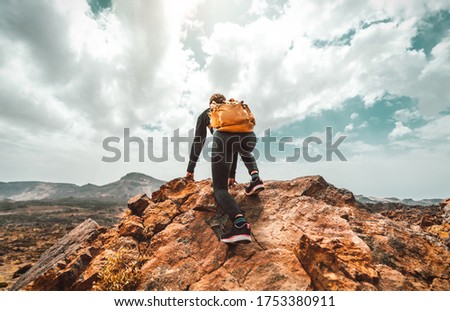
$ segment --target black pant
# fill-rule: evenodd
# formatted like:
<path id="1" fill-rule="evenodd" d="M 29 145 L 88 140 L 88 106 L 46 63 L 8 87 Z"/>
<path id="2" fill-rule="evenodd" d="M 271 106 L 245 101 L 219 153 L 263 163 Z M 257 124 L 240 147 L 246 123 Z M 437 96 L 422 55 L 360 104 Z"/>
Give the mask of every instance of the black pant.
<path id="1" fill-rule="evenodd" d="M 233 220 L 237 214 L 242 214 L 242 212 L 234 199 L 228 192 L 228 179 L 232 162 L 233 156 L 235 153 L 239 153 L 249 172 L 258 171 L 255 159 L 252 152 L 256 145 L 257 140 L 255 135 L 253 132 L 247 133 L 233 133 L 216 131 L 213 136 L 212 161 L 212 173 L 213 185 L 215 197 L 220 207 Z"/>

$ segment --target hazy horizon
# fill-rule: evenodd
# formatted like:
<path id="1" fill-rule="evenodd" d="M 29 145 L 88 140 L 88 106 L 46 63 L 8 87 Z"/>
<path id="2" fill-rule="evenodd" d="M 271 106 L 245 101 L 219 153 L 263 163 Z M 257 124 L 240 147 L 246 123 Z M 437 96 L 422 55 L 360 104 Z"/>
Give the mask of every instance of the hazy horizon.
<path id="1" fill-rule="evenodd" d="M 6 181 L 0 180 L 0 183 L 21 182 L 40 182 L 53 183 L 70 184 L 74 184 L 81 187 L 87 184 L 92 184 L 100 187 L 117 181 L 123 177 L 129 174 L 137 173 L 145 175 L 165 182 L 169 182 L 170 180 L 161 179 L 156 176 L 148 175 L 143 173 L 137 172 L 130 172 L 114 180 L 112 180 L 104 184 L 96 184 L 91 182 L 82 184 L 72 183 L 61 181 L 60 182 L 56 181 L 34 180 L 26 180 Z M 424 198 L 402 197 L 394 197 L 401 200 L 411 199 L 416 200 L 439 199 L 443 200 L 448 197 L 428 197 Z M 383 197 L 362 193 L 354 193 L 354 195 L 362 195 L 366 197 L 381 198 L 395 198 L 393 197 Z M 271 179 L 265 181 L 276 180 L 280 181 L 284 179 Z M 243 180 L 239 180 L 239 182 L 244 183 L 248 181 Z M 298 178 L 308 176 L 312 175 L 306 175 L 304 176 L 298 176 Z M 339 188 L 339 185 L 334 185 Z M 199 181 L 198 179 L 195 181 Z M 350 190 L 352 189 L 347 189 Z"/>

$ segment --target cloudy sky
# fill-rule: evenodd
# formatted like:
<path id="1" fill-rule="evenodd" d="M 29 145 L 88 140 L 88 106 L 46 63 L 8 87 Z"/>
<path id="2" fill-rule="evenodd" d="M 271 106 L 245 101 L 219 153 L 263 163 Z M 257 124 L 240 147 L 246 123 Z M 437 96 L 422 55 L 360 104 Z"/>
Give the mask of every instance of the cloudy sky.
<path id="1" fill-rule="evenodd" d="M 450 2 L 446 0 L 349 0 L 329 1 L 307 0 L 298 1 L 280 0 L 173 0 L 129 1 L 123 0 L 25 1 L 1 0 L 0 6 L 0 181 L 38 180 L 58 182 L 107 184 L 134 170 L 165 180 L 184 175 L 187 163 L 175 160 L 170 144 L 168 161 L 157 163 L 146 158 L 140 163 L 137 143 L 132 143 L 130 162 L 124 162 L 124 128 L 128 128 L 131 135 L 142 139 L 153 138 L 153 153 L 162 154 L 162 137 L 171 137 L 177 127 L 184 136 L 194 126 L 197 115 L 206 108 L 209 96 L 215 92 L 247 101 L 258 120 L 255 131 L 260 138 L 268 128 L 276 138 L 293 137 L 282 151 L 274 144 L 271 149 L 277 160 L 273 163 L 260 157 L 259 164 L 263 179 L 288 179 L 304 175 L 319 174 L 338 187 L 345 187 L 357 194 L 419 198 L 450 197 Z M 334 142 L 340 136 L 348 136 L 339 147 L 348 161 L 341 161 L 334 154 L 333 161 L 306 162 L 302 156 L 298 161 L 286 162 L 286 157 L 308 137 L 317 136 L 325 142 L 325 127 L 332 127 Z M 102 147 L 104 138 L 117 136 L 121 142 L 111 145 L 122 151 L 122 159 L 112 164 L 101 159 L 113 155 Z M 197 165 L 196 179 L 210 177 L 210 164 L 204 160 Z M 324 154 L 324 145 L 312 144 L 311 155 Z M 244 166 L 240 163 L 238 176 L 241 183 L 247 180 Z M 187 144 L 182 144 L 180 154 L 188 156 Z"/>

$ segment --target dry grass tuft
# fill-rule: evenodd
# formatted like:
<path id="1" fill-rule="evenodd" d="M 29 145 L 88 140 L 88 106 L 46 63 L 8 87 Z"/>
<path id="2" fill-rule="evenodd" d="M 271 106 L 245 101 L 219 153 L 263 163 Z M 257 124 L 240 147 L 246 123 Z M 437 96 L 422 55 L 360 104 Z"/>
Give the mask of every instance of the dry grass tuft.
<path id="1" fill-rule="evenodd" d="M 126 249 L 121 248 L 113 255 L 109 257 L 105 265 L 99 275 L 99 280 L 93 284 L 93 290 L 98 291 L 120 291 L 135 290 L 139 284 L 140 276 L 140 266 L 138 261 L 127 255 Z"/>

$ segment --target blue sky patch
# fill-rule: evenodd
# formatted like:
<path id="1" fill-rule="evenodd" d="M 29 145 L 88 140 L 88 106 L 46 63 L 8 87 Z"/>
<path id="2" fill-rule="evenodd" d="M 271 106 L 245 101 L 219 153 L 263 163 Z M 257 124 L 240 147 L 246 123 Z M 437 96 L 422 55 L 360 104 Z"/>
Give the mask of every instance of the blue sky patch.
<path id="1" fill-rule="evenodd" d="M 356 34 L 356 29 L 350 29 L 349 31 L 340 37 L 337 38 L 333 40 L 314 40 L 313 44 L 315 47 L 322 48 L 329 46 L 341 46 L 350 45 L 354 35 Z"/>
<path id="2" fill-rule="evenodd" d="M 303 119 L 287 125 L 273 132 L 273 135 L 278 137 L 291 136 L 299 138 L 309 136 L 313 133 L 324 133 L 327 126 L 333 127 L 333 133 L 339 132 L 348 134 L 348 140 L 357 140 L 376 145 L 381 144 L 383 145 L 388 143 L 388 135 L 395 127 L 396 122 L 400 121 L 406 126 L 412 129 L 422 126 L 427 123 L 417 112 L 417 101 L 405 96 L 396 97 L 386 96 L 385 98 L 376 102 L 371 107 L 366 107 L 362 98 L 358 97 L 347 100 L 340 109 L 330 110 L 325 110 L 316 115 L 308 115 Z"/>
<path id="3" fill-rule="evenodd" d="M 374 22 L 361 22 L 361 23 L 358 28 L 353 28 L 349 30 L 344 34 L 343 35 L 332 40 L 315 40 L 313 43 L 314 46 L 319 48 L 323 48 L 329 46 L 350 46 L 352 40 L 358 29 L 365 29 L 377 24 L 384 23 L 388 23 L 392 21 L 390 18 L 385 18 L 387 19 L 372 21 Z"/>
<path id="4" fill-rule="evenodd" d="M 448 11 L 441 10 L 433 14 L 428 16 L 419 22 L 419 26 L 417 34 L 412 40 L 412 49 L 418 51 L 423 50 L 429 60 L 431 56 L 431 50 L 446 36 L 447 36 L 450 29 L 450 12 Z"/>
<path id="5" fill-rule="evenodd" d="M 392 22 L 392 19 L 390 18 L 385 18 L 385 19 L 373 21 L 371 22 L 362 22 L 361 26 L 359 26 L 363 29 L 365 29 L 377 24 L 383 23 L 387 23 Z"/>
<path id="6" fill-rule="evenodd" d="M 103 10 L 112 8 L 112 0 L 89 0 L 87 1 L 91 9 L 92 13 L 94 13 L 94 15 L 97 15 L 103 11 Z"/>

